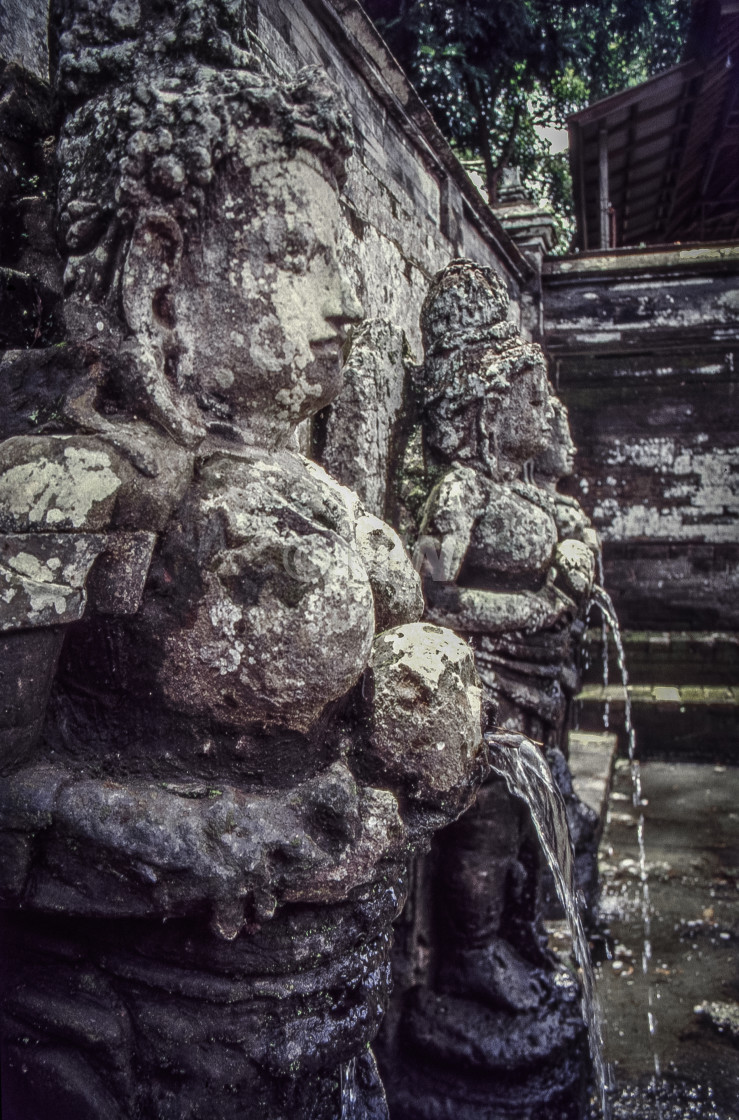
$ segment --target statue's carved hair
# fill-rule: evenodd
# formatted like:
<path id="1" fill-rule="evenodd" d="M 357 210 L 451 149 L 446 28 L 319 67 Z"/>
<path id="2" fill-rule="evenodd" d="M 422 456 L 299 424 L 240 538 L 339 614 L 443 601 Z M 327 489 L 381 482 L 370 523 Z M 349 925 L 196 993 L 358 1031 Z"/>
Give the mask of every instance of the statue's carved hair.
<path id="1" fill-rule="evenodd" d="M 99 299 L 106 288 L 117 247 L 142 207 L 164 210 L 187 232 L 202 210 L 204 194 L 222 162 L 229 158 L 233 131 L 257 126 L 272 129 L 287 153 L 306 148 L 317 156 L 328 176 L 341 183 L 352 142 L 351 121 L 333 86 L 317 68 L 304 69 L 293 78 L 280 74 L 235 16 L 242 6 L 226 0 L 115 0 L 59 0 L 55 25 L 56 90 L 66 115 L 60 138 L 59 229 L 67 253 L 76 259 L 67 276 L 68 285 Z"/>
<path id="2" fill-rule="evenodd" d="M 429 356 L 441 351 L 455 349 L 472 342 L 482 342 L 488 335 L 492 342 L 500 337 L 500 326 L 505 323 L 510 302 L 505 283 L 491 267 L 483 266 L 469 259 L 457 258 L 449 263 L 435 278 L 424 301 L 421 313 L 421 326 L 425 352 Z"/>
<path id="3" fill-rule="evenodd" d="M 491 413 L 509 390 L 514 377 L 535 366 L 546 369 L 541 349 L 523 340 L 514 324 L 508 321 L 509 297 L 505 284 L 494 270 L 468 259 L 454 259 L 434 279 L 422 307 L 421 323 L 425 354 L 418 385 L 424 411 L 426 443 L 444 459 L 481 460 L 488 467 L 488 434 L 483 416 Z"/>
<path id="4" fill-rule="evenodd" d="M 263 162 L 305 152 L 339 188 L 352 145 L 352 122 L 340 96 L 321 70 L 309 67 L 290 77 L 279 71 L 244 25 L 240 0 L 57 0 L 52 19 L 52 57 L 56 92 L 63 119 L 59 141 L 58 230 L 67 264 L 65 275 L 66 317 L 71 340 L 84 341 L 99 351 L 102 368 L 112 371 L 106 383 L 154 385 L 163 405 L 154 409 L 159 423 L 174 431 L 186 402 L 173 399 L 159 372 L 143 373 L 144 357 L 153 371 L 151 356 L 131 354 L 131 325 L 125 322 L 122 280 L 128 245 L 141 215 L 168 235 L 172 255 L 185 251 L 208 211 L 208 197 L 221 168 L 229 168 L 238 156 L 246 170 Z M 237 144 L 238 137 L 250 129 L 261 130 L 261 140 L 251 145 Z M 150 404 L 155 393 L 146 388 L 143 395 Z"/>

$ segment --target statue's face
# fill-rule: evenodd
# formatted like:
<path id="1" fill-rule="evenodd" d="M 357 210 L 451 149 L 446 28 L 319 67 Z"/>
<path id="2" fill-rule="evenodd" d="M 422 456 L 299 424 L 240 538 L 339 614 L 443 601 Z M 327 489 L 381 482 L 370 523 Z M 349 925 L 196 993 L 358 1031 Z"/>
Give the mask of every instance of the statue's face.
<path id="1" fill-rule="evenodd" d="M 337 193 L 308 153 L 292 158 L 278 155 L 244 171 L 236 153 L 233 170 L 226 169 L 219 177 L 214 204 L 205 217 L 201 242 L 187 255 L 178 292 L 178 328 L 187 348 L 188 372 L 196 386 L 206 418 L 229 420 L 250 442 L 272 446 L 282 444 L 300 420 L 324 407 L 341 388 L 339 349 L 347 325 L 361 317 L 361 309 L 342 280 L 337 254 L 337 241 L 341 218 Z M 258 130 L 248 130 L 238 142 L 250 145 L 250 156 L 264 138 Z"/>
<path id="2" fill-rule="evenodd" d="M 523 371 L 513 376 L 510 388 L 503 398 L 495 419 L 496 442 L 499 458 L 512 464 L 519 465 L 542 453 L 550 443 L 554 414 L 544 361 L 540 359 L 532 361 Z"/>
<path id="3" fill-rule="evenodd" d="M 544 453 L 545 471 L 553 478 L 559 479 L 570 477 L 573 473 L 576 448 L 571 436 L 567 410 L 565 406 L 555 398 L 553 408 L 553 420 L 549 444 Z"/>

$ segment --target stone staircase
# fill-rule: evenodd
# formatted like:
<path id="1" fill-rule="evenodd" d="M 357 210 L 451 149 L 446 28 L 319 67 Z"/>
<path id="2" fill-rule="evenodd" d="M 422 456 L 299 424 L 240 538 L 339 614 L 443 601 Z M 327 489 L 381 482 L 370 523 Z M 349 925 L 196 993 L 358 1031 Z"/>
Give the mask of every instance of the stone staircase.
<path id="1" fill-rule="evenodd" d="M 686 761 L 739 762 L 739 634 L 732 632 L 675 632 L 625 631 L 623 636 L 630 682 L 629 689 L 640 758 L 657 757 Z M 613 649 L 609 652 L 609 685 L 603 685 L 602 637 L 600 631 L 590 630 L 586 637 L 586 659 L 589 663 L 577 704 L 576 723 L 580 732 L 605 731 L 604 716 L 608 705 L 608 729 L 618 735 L 620 752 L 625 751 L 624 697 Z"/>

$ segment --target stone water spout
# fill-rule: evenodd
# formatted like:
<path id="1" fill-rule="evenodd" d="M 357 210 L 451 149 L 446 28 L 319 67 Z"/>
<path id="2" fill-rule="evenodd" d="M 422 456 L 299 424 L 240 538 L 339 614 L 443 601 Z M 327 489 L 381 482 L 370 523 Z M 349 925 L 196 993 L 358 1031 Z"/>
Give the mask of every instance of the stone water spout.
<path id="1" fill-rule="evenodd" d="M 421 313 L 424 360 L 413 372 L 419 417 L 396 485 L 415 524 L 415 565 L 423 575 L 427 619 L 455 630 L 469 642 L 484 686 L 491 734 L 521 733 L 540 745 L 558 777 L 577 844 L 581 886 L 594 895 L 596 819 L 574 796 L 563 750 L 568 706 L 577 686 L 575 647 L 584 625 L 594 574 L 598 540 L 578 505 L 557 493 L 556 482 L 572 471 L 572 446 L 565 410 L 552 393 L 541 348 L 525 341 L 509 320 L 507 288 L 493 270 L 458 259 L 435 277 Z M 584 1033 L 576 988 L 557 967 L 546 946 L 541 900 L 542 854 L 527 808 L 509 792 L 504 778 L 492 773 L 471 809 L 437 838 L 430 857 L 416 869 L 408 932 L 399 939 L 411 961 L 400 959 L 398 971 L 404 978 L 383 1041 L 381 1057 L 394 1118 L 416 1120 L 452 1116 L 472 1119 L 519 1108 L 524 1115 L 576 1116 L 583 1067 Z"/>
<path id="2" fill-rule="evenodd" d="M 351 1062 L 359 1115 L 383 1116 L 384 1101 L 370 1049 L 388 997 L 390 925 L 404 902 L 406 862 L 416 846 L 465 809 L 484 770 L 480 686 L 467 642 L 421 617 L 421 585 L 395 532 L 296 448 L 295 428 L 334 398 L 341 385 L 337 352 L 344 330 L 360 313 L 338 267 L 339 193 L 351 144 L 351 121 L 332 87 L 317 70 L 286 79 L 264 56 L 233 5 L 201 2 L 141 4 L 59 0 L 51 29 L 59 109 L 57 224 L 64 275 L 64 346 L 17 356 L 27 377 L 3 423 L 0 455 L 2 768 L 3 1114 L 9 1120 L 246 1119 L 335 1120 L 341 1104 L 340 1066 Z"/>

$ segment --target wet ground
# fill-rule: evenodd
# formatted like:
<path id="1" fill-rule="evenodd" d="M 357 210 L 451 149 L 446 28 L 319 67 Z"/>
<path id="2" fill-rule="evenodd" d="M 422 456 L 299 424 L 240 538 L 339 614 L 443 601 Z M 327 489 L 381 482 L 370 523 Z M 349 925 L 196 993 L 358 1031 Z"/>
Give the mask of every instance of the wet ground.
<path id="1" fill-rule="evenodd" d="M 739 767 L 648 762 L 642 764 L 644 839 L 651 909 L 651 958 L 645 975 L 642 964 L 644 940 L 636 810 L 632 806 L 628 763 L 617 761 L 601 849 L 603 940 L 595 943 L 597 983 L 606 1020 L 607 1056 L 615 1078 L 614 1120 L 685 1120 L 689 1118 L 739 1120 Z M 648 1017 L 650 988 L 654 1035 L 650 1033 Z"/>

